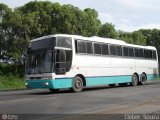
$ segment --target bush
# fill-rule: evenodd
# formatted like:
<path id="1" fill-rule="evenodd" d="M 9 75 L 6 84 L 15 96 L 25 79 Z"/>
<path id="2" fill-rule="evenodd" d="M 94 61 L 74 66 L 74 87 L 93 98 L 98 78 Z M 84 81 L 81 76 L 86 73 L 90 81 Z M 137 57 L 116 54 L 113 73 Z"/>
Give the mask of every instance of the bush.
<path id="1" fill-rule="evenodd" d="M 25 80 L 19 77 L 11 75 L 7 76 L 2 75 L 1 77 L 0 75 L 0 90 L 13 89 L 18 89 L 25 88 Z"/>
<path id="2" fill-rule="evenodd" d="M 12 75 L 22 77 L 24 77 L 24 70 L 25 72 L 24 68 L 25 69 L 24 65 L 12 65 L 4 64 L 0 64 L 0 75 Z"/>

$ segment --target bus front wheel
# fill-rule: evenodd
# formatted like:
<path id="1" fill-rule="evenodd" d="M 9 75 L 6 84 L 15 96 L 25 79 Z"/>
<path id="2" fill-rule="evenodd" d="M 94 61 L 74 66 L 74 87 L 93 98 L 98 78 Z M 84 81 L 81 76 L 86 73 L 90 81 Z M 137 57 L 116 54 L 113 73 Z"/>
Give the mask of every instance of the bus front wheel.
<path id="1" fill-rule="evenodd" d="M 73 83 L 72 88 L 73 92 L 78 92 L 82 91 L 83 87 L 83 81 L 81 77 L 77 76 L 76 76 L 73 81 Z"/>
<path id="2" fill-rule="evenodd" d="M 138 84 L 138 76 L 135 74 L 132 75 L 132 80 L 131 85 L 133 86 L 137 86 Z"/>

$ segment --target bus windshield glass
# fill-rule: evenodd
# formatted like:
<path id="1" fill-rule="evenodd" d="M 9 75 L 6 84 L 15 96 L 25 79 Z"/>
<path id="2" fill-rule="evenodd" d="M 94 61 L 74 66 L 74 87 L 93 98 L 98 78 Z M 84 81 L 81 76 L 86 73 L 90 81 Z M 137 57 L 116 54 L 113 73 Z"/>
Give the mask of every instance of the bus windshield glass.
<path id="1" fill-rule="evenodd" d="M 53 50 L 56 38 L 55 37 L 51 37 L 49 38 L 44 38 L 44 39 L 31 42 L 28 49 L 28 56 L 26 62 L 27 62 L 26 65 L 26 74 L 36 74 L 47 73 L 51 73 L 53 69 Z"/>
<path id="2" fill-rule="evenodd" d="M 52 72 L 52 68 L 53 70 L 52 65 L 53 65 L 52 60 L 52 50 L 42 50 L 40 51 L 36 51 L 28 53 L 27 64 L 26 73 L 29 74 L 35 74 L 48 73 Z"/>

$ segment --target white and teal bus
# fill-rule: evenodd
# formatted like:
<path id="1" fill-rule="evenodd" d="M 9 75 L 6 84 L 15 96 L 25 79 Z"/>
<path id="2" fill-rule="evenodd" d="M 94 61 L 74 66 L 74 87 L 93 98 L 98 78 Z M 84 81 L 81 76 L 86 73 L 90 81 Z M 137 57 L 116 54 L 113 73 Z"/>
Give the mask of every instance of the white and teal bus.
<path id="1" fill-rule="evenodd" d="M 26 86 L 29 88 L 46 88 L 53 92 L 65 88 L 70 88 L 76 92 L 82 91 L 83 87 L 91 87 L 108 85 L 112 87 L 116 85 L 125 85 L 129 84 L 135 86 L 139 84 L 144 85 L 148 81 L 153 80 L 159 75 L 158 70 L 158 62 L 157 51 L 155 47 L 149 46 L 144 46 L 129 44 L 124 42 L 124 41 L 107 38 L 95 37 L 97 36 L 89 37 L 84 37 L 76 35 L 71 35 L 58 34 L 46 36 L 31 40 L 28 50 L 28 54 L 26 62 Z"/>

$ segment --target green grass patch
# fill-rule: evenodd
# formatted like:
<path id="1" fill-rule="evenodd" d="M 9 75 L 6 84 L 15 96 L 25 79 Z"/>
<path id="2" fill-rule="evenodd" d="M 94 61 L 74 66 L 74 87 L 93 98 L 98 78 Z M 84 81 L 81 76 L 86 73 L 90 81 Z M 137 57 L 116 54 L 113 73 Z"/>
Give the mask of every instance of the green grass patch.
<path id="1" fill-rule="evenodd" d="M 17 76 L 11 75 L 0 75 L 0 90 L 6 90 L 17 89 L 21 89 L 26 88 L 25 85 L 25 80 L 22 78 Z"/>
<path id="2" fill-rule="evenodd" d="M 160 80 L 160 77 L 158 77 L 157 80 Z"/>

